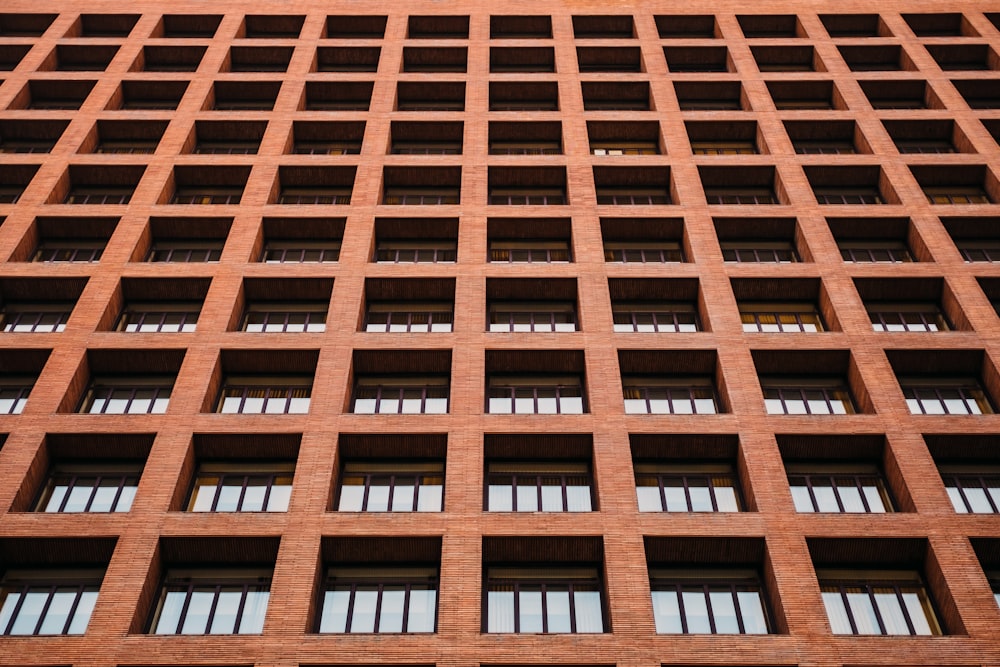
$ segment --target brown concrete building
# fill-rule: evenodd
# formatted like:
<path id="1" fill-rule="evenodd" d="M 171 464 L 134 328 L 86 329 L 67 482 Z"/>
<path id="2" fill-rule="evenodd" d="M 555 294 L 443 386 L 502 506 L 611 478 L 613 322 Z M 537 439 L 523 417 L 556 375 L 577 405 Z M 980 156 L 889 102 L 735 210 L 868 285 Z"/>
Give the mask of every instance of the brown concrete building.
<path id="1" fill-rule="evenodd" d="M 0 666 L 405 666 L 1000 666 L 1000 2 L 622 2 L 338 2 L 6 0 L 0 21 Z"/>

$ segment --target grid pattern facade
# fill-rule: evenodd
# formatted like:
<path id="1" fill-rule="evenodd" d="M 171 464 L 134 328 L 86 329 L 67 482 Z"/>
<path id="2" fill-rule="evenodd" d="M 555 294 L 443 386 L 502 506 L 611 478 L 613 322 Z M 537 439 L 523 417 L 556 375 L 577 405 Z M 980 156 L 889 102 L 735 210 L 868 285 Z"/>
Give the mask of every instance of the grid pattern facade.
<path id="1" fill-rule="evenodd" d="M 883 6 L 724 1 L 701 8 L 666 0 L 601 7 L 585 2 L 439 3 L 112 3 L 11 0 L 0 15 L 0 665 L 531 665 L 999 665 L 1000 497 L 1000 263 L 1000 3 L 893 3 Z M 879 303 L 896 312 L 934 313 L 948 327 L 872 327 Z M 682 315 L 688 324 L 617 326 L 615 311 Z M 823 326 L 746 326 L 746 313 L 761 320 L 803 311 Z M 793 489 L 804 478 L 815 503 L 798 512 Z M 493 504 L 491 484 L 510 498 Z"/>

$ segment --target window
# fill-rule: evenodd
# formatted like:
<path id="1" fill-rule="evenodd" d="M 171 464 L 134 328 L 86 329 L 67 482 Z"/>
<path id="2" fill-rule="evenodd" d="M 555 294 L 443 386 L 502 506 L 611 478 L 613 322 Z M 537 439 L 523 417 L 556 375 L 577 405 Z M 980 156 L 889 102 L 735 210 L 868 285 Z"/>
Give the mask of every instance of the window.
<path id="1" fill-rule="evenodd" d="M 891 240 L 885 241 L 869 240 L 849 241 L 837 241 L 844 262 L 865 263 L 898 263 L 915 261 L 905 241 L 895 241 Z"/>
<path id="2" fill-rule="evenodd" d="M 636 490 L 640 512 L 741 512 L 741 505 L 738 479 L 731 465 L 716 463 L 664 465 L 649 463 L 635 463 Z"/>
<path id="3" fill-rule="evenodd" d="M 593 141 L 592 139 L 590 146 L 592 154 L 596 156 L 650 155 L 659 154 L 659 148 L 655 141 L 644 142 L 640 141 Z"/>
<path id="4" fill-rule="evenodd" d="M 117 377 L 100 377 L 94 379 L 83 400 L 79 412 L 89 414 L 162 414 L 166 411 L 170 397 L 173 383 L 172 378 L 160 377 L 137 378 Z"/>
<path id="5" fill-rule="evenodd" d="M 978 380 L 972 377 L 955 377 L 911 378 L 901 377 L 899 381 L 911 414 L 944 415 L 973 415 L 990 414 L 994 412 L 992 405 Z"/>
<path id="6" fill-rule="evenodd" d="M 604 633 L 605 629 L 601 582 L 597 568 L 591 567 L 559 568 L 551 567 L 493 567 L 486 568 L 486 633 Z"/>
<path id="7" fill-rule="evenodd" d="M 875 189 L 859 188 L 816 188 L 815 193 L 818 203 L 822 204 L 845 205 L 870 204 L 882 204 L 886 203 L 879 192 Z"/>
<path id="8" fill-rule="evenodd" d="M 711 378 L 698 376 L 665 378 L 630 376 L 622 377 L 625 410 L 626 414 L 715 414 L 719 412 L 718 398 Z"/>
<path id="9" fill-rule="evenodd" d="M 197 321 L 200 313 L 201 304 L 197 302 L 181 302 L 175 303 L 153 302 L 146 303 L 136 302 L 127 304 L 123 310 L 116 327 L 117 331 L 136 333 L 144 333 L 155 332 L 164 333 L 191 332 L 196 330 Z"/>
<path id="10" fill-rule="evenodd" d="M 489 332 L 569 332 L 577 330 L 575 304 L 571 302 L 515 302 L 500 301 L 489 304 Z"/>
<path id="11" fill-rule="evenodd" d="M 99 187 L 74 187 L 69 192 L 64 203 L 69 204 L 106 205 L 128 204 L 133 191 L 133 187 L 121 188 Z"/>
<path id="12" fill-rule="evenodd" d="M 732 205 L 775 204 L 779 203 L 775 193 L 770 188 L 741 188 L 737 189 L 721 188 L 710 188 L 706 187 L 705 192 L 707 203 L 713 205 Z"/>
<path id="13" fill-rule="evenodd" d="M 1000 262 L 1000 239 L 993 240 L 956 239 L 955 242 L 958 249 L 966 262 Z"/>
<path id="14" fill-rule="evenodd" d="M 487 487 L 486 510 L 497 512 L 592 512 L 591 474 L 587 463 L 567 461 L 553 462 L 542 462 L 493 461 L 487 463 L 486 480 Z"/>
<path id="15" fill-rule="evenodd" d="M 456 188 L 407 188 L 406 187 L 386 187 L 382 203 L 386 205 L 437 205 L 458 204 L 460 199 L 460 191 Z"/>
<path id="16" fill-rule="evenodd" d="M 874 331 L 891 332 L 928 332 L 947 331 L 951 329 L 945 315 L 935 303 L 925 303 L 905 302 L 903 303 L 870 303 L 867 309 Z"/>
<path id="17" fill-rule="evenodd" d="M 340 243 L 336 241 L 315 241 L 291 239 L 273 239 L 265 242 L 261 261 L 265 263 L 314 263 L 335 262 L 339 261 Z"/>
<path id="18" fill-rule="evenodd" d="M 207 462 L 199 464 L 187 510 L 191 512 L 287 512 L 291 492 L 294 469 L 294 463 L 267 463 Z"/>
<path id="19" fill-rule="evenodd" d="M 150 630 L 153 635 L 191 635 L 258 634 L 262 631 L 269 598 L 271 571 L 243 569 L 221 570 L 177 570 L 168 570 L 164 579 Z"/>
<path id="20" fill-rule="evenodd" d="M 754 141 L 750 140 L 744 141 L 693 141 L 692 139 L 691 144 L 692 153 L 696 155 L 734 155 L 757 154 L 758 152 Z"/>
<path id="21" fill-rule="evenodd" d="M 514 188 L 490 187 L 488 204 L 493 205 L 562 205 L 567 203 L 565 189 L 557 188 L 538 188 L 520 187 Z"/>
<path id="22" fill-rule="evenodd" d="M 877 465 L 871 464 L 787 464 L 788 480 L 795 506 L 797 512 L 858 513 L 884 513 L 893 511 L 893 505 L 883 477 Z"/>
<path id="23" fill-rule="evenodd" d="M 426 302 L 407 301 L 403 302 L 372 302 L 367 305 L 364 331 L 369 332 L 451 332 L 453 321 L 453 304 L 449 302 Z"/>
<path id="24" fill-rule="evenodd" d="M 111 512 L 128 512 L 132 506 L 141 473 L 141 466 L 128 464 L 108 464 L 60 463 L 51 469 L 43 491 L 35 507 L 35 511 L 48 513 Z"/>
<path id="25" fill-rule="evenodd" d="M 0 324 L 3 332 L 12 333 L 22 332 L 41 333 L 50 333 L 63 331 L 72 310 L 72 304 L 58 303 L 30 303 L 8 302 L 0 308 Z"/>
<path id="26" fill-rule="evenodd" d="M 367 376 L 356 380 L 350 411 L 357 414 L 444 414 L 448 412 L 449 388 L 447 377 L 417 377 Z"/>
<path id="27" fill-rule="evenodd" d="M 375 261 L 379 263 L 449 263 L 456 262 L 457 242 L 445 239 L 438 240 L 430 239 L 419 241 L 387 240 L 376 243 Z"/>
<path id="28" fill-rule="evenodd" d="M 562 263 L 571 261 L 571 254 L 568 240 L 553 240 L 549 241 L 538 239 L 525 240 L 503 239 L 498 239 L 489 241 L 489 262 L 494 263 Z"/>
<path id="29" fill-rule="evenodd" d="M 995 466 L 986 465 L 970 466 L 941 466 L 941 475 L 956 513 L 982 513 L 993 514 L 1000 513 L 1000 470 Z"/>
<path id="30" fill-rule="evenodd" d="M 807 303 L 741 302 L 739 306 L 743 332 L 819 332 L 824 331 L 823 319 L 814 304 Z"/>
<path id="31" fill-rule="evenodd" d="M 442 512 L 444 481 L 444 465 L 439 462 L 413 462 L 349 461 L 344 464 L 341 477 L 338 511 L 369 512 Z"/>
<path id="32" fill-rule="evenodd" d="M 89 570 L 64 571 L 30 570 L 8 570 L 0 581 L 0 635 L 9 636 L 38 635 L 80 635 L 84 633 L 97 600 L 103 572 Z"/>
<path id="33" fill-rule="evenodd" d="M 684 262 L 684 255 L 680 242 L 672 241 L 653 242 L 627 241 L 604 241 L 605 262 L 632 263 L 663 263 Z"/>
<path id="34" fill-rule="evenodd" d="M 757 573 L 752 570 L 690 570 L 650 569 L 650 582 L 654 617 L 657 634 L 769 634 L 771 630 L 763 596 L 763 587 Z"/>
<path id="35" fill-rule="evenodd" d="M 0 415 L 14 415 L 19 414 L 23 411 L 35 380 L 24 377 L 19 378 L 15 376 L 8 375 L 0 380 Z"/>
<path id="36" fill-rule="evenodd" d="M 825 608 L 834 634 L 843 635 L 938 635 L 943 633 L 919 573 L 911 571 L 865 571 L 817 570 Z"/>
<path id="37" fill-rule="evenodd" d="M 248 305 L 243 319 L 242 330 L 248 332 L 322 332 L 326 330 L 327 304 L 302 302 L 298 303 L 255 303 Z"/>
<path id="38" fill-rule="evenodd" d="M 720 241 L 724 261 L 739 263 L 794 263 L 800 261 L 798 254 L 793 244 L 789 241 L 765 240 L 757 241 Z"/>
<path id="39" fill-rule="evenodd" d="M 679 333 L 695 332 L 700 330 L 697 308 L 694 303 L 613 302 L 612 307 L 614 332 L 670 332 Z"/>
<path id="40" fill-rule="evenodd" d="M 657 188 L 625 188 L 603 187 L 598 186 L 597 191 L 597 204 L 602 205 L 667 205 L 672 203 L 669 193 L 665 190 Z"/>
<path id="41" fill-rule="evenodd" d="M 88 241 L 79 239 L 53 239 L 41 240 L 30 261 L 39 262 L 96 262 L 100 260 L 105 244 L 103 240 Z"/>
<path id="42" fill-rule="evenodd" d="M 291 377 L 262 377 L 228 376 L 223 386 L 216 411 L 225 414 L 308 414 L 311 392 L 311 378 Z"/>
<path id="43" fill-rule="evenodd" d="M 319 633 L 432 633 L 436 631 L 438 568 L 396 567 L 333 567 L 328 570 L 325 582 L 319 626 Z"/>
<path id="44" fill-rule="evenodd" d="M 581 414 L 586 412 L 581 376 L 507 376 L 495 375 L 488 378 L 487 412 L 491 414 Z"/>
<path id="45" fill-rule="evenodd" d="M 221 257 L 223 241 L 206 241 L 193 239 L 189 240 L 183 239 L 171 239 L 169 240 L 154 240 L 151 246 L 147 261 L 152 262 L 174 262 L 185 263 L 218 262 Z"/>
<path id="46" fill-rule="evenodd" d="M 991 203 L 990 197 L 985 190 L 979 187 L 967 187 L 945 186 L 935 187 L 926 185 L 923 189 L 928 199 L 931 204 L 987 204 Z"/>
<path id="47" fill-rule="evenodd" d="M 768 414 L 789 414 L 834 415 L 852 414 L 856 412 L 850 390 L 846 384 L 836 378 L 816 378 L 784 379 L 761 377 L 761 385 L 764 393 L 765 407 Z"/>
<path id="48" fill-rule="evenodd" d="M 243 188 L 215 188 L 207 189 L 192 187 L 178 187 L 170 201 L 171 204 L 186 205 L 201 205 L 234 204 L 240 203 Z"/>

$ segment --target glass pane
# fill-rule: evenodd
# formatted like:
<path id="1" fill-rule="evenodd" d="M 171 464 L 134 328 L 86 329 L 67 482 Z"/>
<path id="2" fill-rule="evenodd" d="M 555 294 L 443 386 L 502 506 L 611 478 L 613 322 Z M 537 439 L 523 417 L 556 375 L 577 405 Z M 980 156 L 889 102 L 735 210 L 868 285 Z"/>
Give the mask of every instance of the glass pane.
<path id="1" fill-rule="evenodd" d="M 78 478 L 76 484 L 70 492 L 69 497 L 63 510 L 65 512 L 82 512 L 86 511 L 86 505 L 90 498 L 93 492 L 93 487 L 96 482 L 95 478 Z"/>
<path id="2" fill-rule="evenodd" d="M 681 594 L 684 607 L 684 612 L 687 623 L 687 632 L 691 634 L 707 634 L 711 633 L 706 597 L 702 587 L 691 588 L 685 587 Z"/>
<path id="3" fill-rule="evenodd" d="M 517 487 L 517 511 L 521 512 L 538 511 L 538 486 L 535 478 L 524 478 L 518 480 Z"/>
<path id="4" fill-rule="evenodd" d="M 350 631 L 352 633 L 370 633 L 375 631 L 375 618 L 378 595 L 377 585 L 358 585 L 356 589 Z"/>
<path id="5" fill-rule="evenodd" d="M 392 502 L 392 511 L 412 511 L 413 507 L 416 481 L 414 477 L 400 477 L 396 476 Z"/>
<path id="6" fill-rule="evenodd" d="M 118 512 L 127 512 L 131 509 L 137 489 L 137 480 L 130 480 L 122 489 L 115 511 Z"/>
<path id="7" fill-rule="evenodd" d="M 389 493 L 391 481 L 389 477 L 373 477 L 370 482 L 367 504 L 365 510 L 371 512 L 384 512 L 389 510 Z"/>
<path id="8" fill-rule="evenodd" d="M 290 483 L 280 483 L 276 482 L 271 488 L 266 509 L 270 512 L 282 512 L 287 511 L 289 505 L 291 490 L 292 488 Z M 288 482 L 292 480 L 288 478 Z"/>
<path id="9" fill-rule="evenodd" d="M 739 634 L 739 626 L 736 615 L 736 609 L 731 591 L 727 588 L 724 590 L 710 590 L 709 595 L 713 618 L 715 622 L 716 633 L 721 634 Z"/>
<path id="10" fill-rule="evenodd" d="M 346 629 L 350 597 L 350 589 L 346 587 L 339 587 L 333 590 L 326 591 L 324 595 L 322 614 L 320 628 L 320 633 L 344 633 Z"/>
<path id="11" fill-rule="evenodd" d="M 574 607 L 577 633 L 604 633 L 603 613 L 600 592 L 595 586 L 593 590 L 583 590 L 583 587 L 578 585 L 574 592 Z"/>
<path id="12" fill-rule="evenodd" d="M 417 504 L 417 511 L 441 511 L 443 502 L 443 480 L 438 477 L 424 477 L 419 488 Z"/>
<path id="13" fill-rule="evenodd" d="M 513 488 L 509 483 L 504 485 L 498 484 L 490 484 L 488 491 L 488 507 L 489 511 L 513 511 Z"/>
<path id="14" fill-rule="evenodd" d="M 217 598 L 216 606 L 209 634 L 234 634 L 235 625 L 243 590 L 243 586 L 223 586 Z"/>
<path id="15" fill-rule="evenodd" d="M 844 508 L 844 512 L 851 513 L 863 513 L 866 511 L 862 500 L 861 493 L 855 484 L 855 480 L 851 478 L 838 478 L 836 481 L 840 498 Z"/>
<path id="16" fill-rule="evenodd" d="M 28 635 L 33 634 L 49 596 L 49 587 L 29 589 L 25 595 L 19 612 L 9 632 L 12 635 Z"/>
<path id="17" fill-rule="evenodd" d="M 589 485 L 585 482 L 577 483 L 570 479 L 565 490 L 567 498 L 567 509 L 571 512 L 586 512 L 592 510 L 591 490 Z"/>
<path id="18" fill-rule="evenodd" d="M 915 634 L 922 635 L 940 634 L 930 602 L 924 590 L 916 587 L 903 587 L 901 591 L 905 607 L 914 629 Z"/>
<path id="19" fill-rule="evenodd" d="M 673 590 L 667 591 L 652 591 L 652 598 L 656 631 L 660 634 L 682 633 L 682 627 L 677 593 Z"/>
<path id="20" fill-rule="evenodd" d="M 846 588 L 848 604 L 857 628 L 857 634 L 868 635 L 880 634 L 880 630 L 871 600 L 867 592 L 863 589 L 855 587 Z"/>
<path id="21" fill-rule="evenodd" d="M 805 486 L 793 485 L 791 491 L 795 508 L 797 512 L 813 512 L 814 510 L 811 497 L 809 493 L 809 489 Z"/>
<path id="22" fill-rule="evenodd" d="M 214 586 L 209 590 L 201 590 L 195 589 L 190 596 L 190 601 L 181 630 L 181 634 L 205 634 L 208 618 L 215 595 Z"/>
<path id="23" fill-rule="evenodd" d="M 538 633 L 543 631 L 542 606 L 542 594 L 540 588 L 536 586 L 527 586 L 523 585 L 520 587 L 519 602 L 520 616 L 519 620 L 521 633 Z"/>
<path id="24" fill-rule="evenodd" d="M 738 500 L 735 487 L 727 485 L 721 487 L 717 480 L 714 489 L 717 507 L 719 512 L 735 512 L 739 511 Z"/>
<path id="25" fill-rule="evenodd" d="M 957 487 L 949 486 L 947 488 L 947 492 L 952 502 L 954 508 L 957 513 L 967 513 L 968 511 L 963 500 L 960 492 Z"/>
<path id="26" fill-rule="evenodd" d="M 434 632 L 436 616 L 436 590 L 428 586 L 421 586 L 415 585 L 411 587 L 406 631 L 412 633 Z"/>
<path id="27" fill-rule="evenodd" d="M 737 598 L 744 625 L 744 632 L 747 634 L 768 634 L 766 618 L 760 592 L 756 591 L 737 591 Z"/>
<path id="28" fill-rule="evenodd" d="M 0 606 L 0 633 L 5 631 L 21 596 L 19 592 L 14 591 L 9 588 L 0 588 L 0 601 L 2 601 L 2 606 Z"/>
<path id="29" fill-rule="evenodd" d="M 992 513 L 992 509 L 989 503 L 987 495 L 984 489 L 980 487 L 974 487 L 971 486 L 962 488 L 967 502 L 973 513 Z"/>
<path id="30" fill-rule="evenodd" d="M 894 635 L 907 635 L 909 631 L 901 604 L 894 587 L 873 587 L 873 593 L 878 610 L 885 628 L 885 634 Z"/>
<path id="31" fill-rule="evenodd" d="M 659 488 L 658 481 L 655 477 L 638 477 L 636 490 L 638 499 L 639 512 L 643 512 L 662 511 L 662 507 Z"/>
<path id="32" fill-rule="evenodd" d="M 378 630 L 380 632 L 403 632 L 403 617 L 405 597 L 405 587 L 401 585 L 385 585 L 383 589 Z"/>
<path id="33" fill-rule="evenodd" d="M 95 586 L 92 590 L 89 586 L 79 597 L 76 610 L 69 627 L 67 633 L 71 635 L 83 634 L 87 627 L 90 618 L 98 598 L 98 591 Z"/>
<path id="34" fill-rule="evenodd" d="M 812 489 L 819 512 L 841 512 L 837 502 L 836 495 L 833 489 L 830 485 L 830 480 L 813 478 L 812 481 Z"/>
<path id="35" fill-rule="evenodd" d="M 683 479 L 679 478 L 670 478 L 663 481 L 667 512 L 685 512 L 689 511 Z"/>
<path id="36" fill-rule="evenodd" d="M 551 512 L 556 512 L 563 511 L 562 487 L 560 478 L 543 478 L 541 487 L 542 497 L 542 511 Z"/>
<path id="37" fill-rule="evenodd" d="M 121 478 L 104 478 L 101 482 L 96 491 L 89 511 L 94 512 L 109 512 L 113 510 L 114 501 L 118 494 L 118 490 L 122 481 Z"/>
<path id="38" fill-rule="evenodd" d="M 247 594 L 242 617 L 241 616 L 239 631 L 240 634 L 258 634 L 262 632 L 269 598 L 269 591 L 265 590 L 255 590 L 251 587 Z"/>
<path id="39" fill-rule="evenodd" d="M 697 512 L 709 512 L 713 511 L 711 495 L 708 486 L 707 480 L 696 478 L 688 478 L 688 489 L 690 497 L 691 510 Z"/>
<path id="40" fill-rule="evenodd" d="M 341 511 L 362 511 L 365 486 L 365 477 L 361 476 L 349 476 L 345 475 L 342 480 L 338 510 Z"/>
<path id="41" fill-rule="evenodd" d="M 269 477 L 252 477 L 248 479 L 242 503 L 240 507 L 240 511 L 249 512 L 256 512 L 263 511 L 264 507 L 264 502 L 270 480 Z"/>
<path id="42" fill-rule="evenodd" d="M 835 587 L 833 590 L 823 590 L 822 596 L 833 634 L 852 634 L 850 622 L 841 594 Z"/>
<path id="43" fill-rule="evenodd" d="M 58 481 L 54 480 L 50 482 L 51 490 L 48 497 L 40 510 L 46 512 L 58 512 L 64 498 L 68 489 L 68 480 Z M 0 630 L 4 626 L 0 624 Z"/>
<path id="44" fill-rule="evenodd" d="M 175 634 L 178 630 L 178 625 L 185 600 L 187 591 L 186 590 L 180 591 L 170 591 L 166 592 L 154 631 L 155 634 Z"/>
<path id="45" fill-rule="evenodd" d="M 239 479 L 240 486 L 234 485 L 234 480 L 227 480 L 221 488 L 219 494 L 215 511 L 220 512 L 234 512 L 239 510 L 239 501 L 242 490 L 242 479 Z"/>
<path id="46" fill-rule="evenodd" d="M 546 592 L 546 604 L 548 628 L 548 632 L 553 633 L 567 633 L 571 632 L 570 610 L 569 593 L 568 588 L 549 586 Z"/>
<path id="47" fill-rule="evenodd" d="M 46 635 L 61 634 L 68 618 L 73 604 L 76 598 L 77 587 L 59 587 L 51 597 L 49 605 L 38 633 Z"/>
<path id="48" fill-rule="evenodd" d="M 512 588 L 508 590 L 497 590 L 495 588 L 488 591 L 487 602 L 487 632 L 496 633 L 509 633 L 514 632 L 515 625 L 514 620 L 514 592 Z"/>

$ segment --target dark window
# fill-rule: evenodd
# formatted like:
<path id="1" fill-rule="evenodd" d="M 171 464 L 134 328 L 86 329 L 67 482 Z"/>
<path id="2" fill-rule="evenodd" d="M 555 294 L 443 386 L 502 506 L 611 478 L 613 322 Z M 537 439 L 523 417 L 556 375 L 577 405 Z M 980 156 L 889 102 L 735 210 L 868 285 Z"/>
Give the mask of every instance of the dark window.
<path id="1" fill-rule="evenodd" d="M 42 333 L 62 332 L 74 305 L 65 303 L 39 303 L 15 302 L 7 301 L 0 309 L 0 331 L 11 333 L 23 332 Z"/>
<path id="2" fill-rule="evenodd" d="M 993 406 L 978 380 L 971 377 L 911 378 L 902 377 L 899 381 L 911 414 L 944 415 L 970 415 L 993 414 Z"/>
<path id="3" fill-rule="evenodd" d="M 522 187 L 512 188 L 494 187 L 490 189 L 488 204 L 493 205 L 562 205 L 567 203 L 565 190 L 558 188 L 538 188 Z"/>
<path id="4" fill-rule="evenodd" d="M 449 302 L 434 302 L 403 301 L 399 302 L 372 302 L 367 305 L 364 327 L 365 332 L 451 332 L 453 323 L 453 304 Z"/>
<path id="5" fill-rule="evenodd" d="M 314 263 L 335 262 L 339 261 L 340 243 L 335 241 L 330 242 L 289 239 L 290 240 L 274 239 L 265 242 L 264 249 L 261 261 L 265 263 Z"/>
<path id="6" fill-rule="evenodd" d="M 191 187 L 178 187 L 171 198 L 170 204 L 191 205 L 236 204 L 240 203 L 243 189 L 239 187 L 219 187 L 207 189 L 193 186 Z"/>
<path id="7" fill-rule="evenodd" d="M 856 411 L 849 387 L 840 380 L 833 378 L 807 378 L 790 380 L 762 377 L 761 384 L 764 395 L 767 414 L 800 414 L 823 415 L 852 414 Z"/>
<path id="8" fill-rule="evenodd" d="M 282 187 L 277 203 L 287 205 L 346 205 L 351 203 L 351 188 L 289 187 Z"/>
<path id="9" fill-rule="evenodd" d="M 499 512 L 592 512 L 592 485 L 589 464 L 569 461 L 547 462 L 494 461 L 487 464 L 486 478 L 487 490 L 485 510 Z"/>
<path id="10" fill-rule="evenodd" d="M 107 512 L 128 512 L 133 504 L 141 472 L 141 466 L 126 464 L 119 465 L 111 464 L 106 465 L 65 463 L 56 465 L 51 469 L 43 491 L 35 507 L 35 511 L 50 513 Z"/>
<path id="11" fill-rule="evenodd" d="M 450 263 L 456 261 L 457 242 L 446 240 L 436 241 L 432 239 L 424 241 L 416 241 L 390 240 L 380 241 L 376 246 L 375 261 L 379 263 Z"/>
<path id="12" fill-rule="evenodd" d="M 563 263 L 571 261 L 569 242 L 565 240 L 527 240 L 498 239 L 489 241 L 489 262 L 496 263 Z"/>
<path id="13" fill-rule="evenodd" d="M 947 331 L 951 329 L 946 317 L 937 304 L 917 302 L 885 303 L 870 303 L 867 307 L 874 331 L 893 332 L 926 332 Z"/>
<path id="14" fill-rule="evenodd" d="M 222 252 L 222 242 L 216 241 L 184 240 L 179 239 L 166 241 L 153 241 L 147 260 L 151 262 L 179 262 L 183 263 L 218 262 Z"/>
<path id="15" fill-rule="evenodd" d="M 7 376 L 0 380 L 0 415 L 11 415 L 20 414 L 24 409 L 33 385 L 33 380 L 26 378 L 19 378 L 15 376 Z"/>
<path id="16" fill-rule="evenodd" d="M 955 243 L 966 262 L 1000 262 L 1000 240 L 982 240 L 956 239 Z"/>
<path id="17" fill-rule="evenodd" d="M 813 304 L 807 303 L 752 302 L 741 302 L 739 306 L 741 319 L 744 332 L 818 332 L 825 331 L 821 315 Z"/>
<path id="18" fill-rule="evenodd" d="M 771 630 L 759 575 L 754 570 L 711 570 L 695 571 L 650 569 L 650 583 L 655 623 L 657 634 L 769 634 Z"/>
<path id="19" fill-rule="evenodd" d="M 128 378 L 107 377 L 95 379 L 88 390 L 78 412 L 90 414 L 161 414 L 166 411 L 172 390 L 172 379 L 164 378 Z"/>
<path id="20" fill-rule="evenodd" d="M 872 204 L 882 204 L 886 203 L 879 191 L 875 188 L 816 188 L 815 193 L 818 203 L 822 204 L 845 205 Z"/>
<path id="21" fill-rule="evenodd" d="M 301 302 L 299 303 L 255 303 L 248 306 L 244 315 L 242 330 L 249 332 L 321 332 L 326 330 L 327 303 L 315 303 Z"/>
<path id="22" fill-rule="evenodd" d="M 366 376 L 356 380 L 350 411 L 356 414 L 444 414 L 448 412 L 449 394 L 448 377 L 416 377 Z"/>
<path id="23" fill-rule="evenodd" d="M 488 387 L 487 412 L 491 414 L 581 414 L 586 412 L 582 382 L 580 376 L 504 376 L 496 375 L 488 378 Z"/>
<path id="24" fill-rule="evenodd" d="M 706 203 L 713 205 L 743 205 L 766 204 L 775 204 L 779 203 L 773 190 L 766 188 L 705 188 Z"/>
<path id="25" fill-rule="evenodd" d="M 759 241 L 720 241 L 724 262 L 749 263 L 792 263 L 800 261 L 794 246 L 791 242 L 783 241 L 763 240 Z"/>
<path id="26" fill-rule="evenodd" d="M 700 330 L 697 308 L 694 303 L 679 302 L 669 303 L 639 302 L 613 302 L 612 307 L 614 332 L 695 332 Z"/>
<path id="27" fill-rule="evenodd" d="M 271 572 L 239 569 L 225 570 L 169 570 L 164 579 L 150 630 L 151 635 L 189 635 L 260 634 L 262 630 L 269 599 Z"/>
<path id="28" fill-rule="evenodd" d="M 295 464 L 218 462 L 220 463 L 202 463 L 198 467 L 187 510 L 191 512 L 284 512 L 288 510 Z"/>
<path id="29" fill-rule="evenodd" d="M 625 410 L 626 414 L 715 414 L 719 412 L 718 397 L 712 380 L 708 377 L 691 376 L 687 377 L 680 376 L 667 379 L 632 376 L 622 377 Z"/>
<path id="30" fill-rule="evenodd" d="M 920 575 L 912 571 L 819 571 L 817 573 L 825 607 L 834 635 L 939 635 L 943 633 Z"/>
<path id="31" fill-rule="evenodd" d="M 68 193 L 64 203 L 69 204 L 104 205 L 128 204 L 133 192 L 133 187 L 120 188 L 98 187 L 74 187 Z"/>
<path id="32" fill-rule="evenodd" d="M 124 309 L 115 330 L 126 332 L 195 332 L 201 306 L 198 302 L 186 303 L 169 303 L 159 302 L 145 303 L 137 302 L 128 304 Z"/>
<path id="33" fill-rule="evenodd" d="M 787 464 L 788 480 L 796 510 L 800 512 L 853 513 L 886 513 L 894 510 L 883 476 L 875 464 Z"/>
<path id="34" fill-rule="evenodd" d="M 652 242 L 604 241 L 605 262 L 636 263 L 663 263 L 684 262 L 684 255 L 680 243 L 670 241 Z"/>
<path id="35" fill-rule="evenodd" d="M 487 329 L 491 332 L 569 332 L 577 331 L 576 316 L 576 308 L 574 302 L 539 301 L 527 302 L 518 302 L 497 300 L 490 303 L 488 309 L 489 322 Z"/>
<path id="36" fill-rule="evenodd" d="M 432 633 L 436 631 L 438 573 L 436 568 L 335 567 L 328 570 L 324 587 L 318 632 L 323 633 Z"/>
<path id="37" fill-rule="evenodd" d="M 27 571 L 8 570 L 0 581 L 0 635 L 10 636 L 31 635 L 80 635 L 84 633 L 97 600 L 103 574 L 95 571 Z"/>
<path id="38" fill-rule="evenodd" d="M 341 477 L 338 511 L 369 512 L 438 512 L 442 511 L 444 481 L 444 465 L 439 462 L 418 463 L 373 461 L 369 462 L 349 461 L 344 464 Z"/>
<path id="39" fill-rule="evenodd" d="M 602 205 L 662 205 L 671 204 L 671 197 L 666 190 L 658 188 L 629 188 L 597 187 L 597 204 Z"/>
<path id="40" fill-rule="evenodd" d="M 991 199 L 983 188 L 974 186 L 970 187 L 946 186 L 925 186 L 923 189 L 928 200 L 932 204 L 991 204 Z"/>
<path id="41" fill-rule="evenodd" d="M 692 153 L 698 155 L 728 155 L 757 154 L 758 150 L 754 141 L 691 141 L 691 145 Z"/>
<path id="42" fill-rule="evenodd" d="M 227 414 L 308 414 L 311 392 L 311 378 L 289 377 L 249 377 L 231 376 L 226 378 L 220 396 L 216 412 Z"/>
<path id="43" fill-rule="evenodd" d="M 873 263 L 897 263 L 913 261 L 913 257 L 906 243 L 902 241 L 837 241 L 844 262 Z"/>
<path id="44" fill-rule="evenodd" d="M 386 205 L 439 205 L 458 204 L 460 200 L 460 189 L 447 187 L 439 188 L 411 188 L 410 187 L 385 187 L 382 203 Z"/>
<path id="45" fill-rule="evenodd" d="M 941 466 L 941 476 L 956 513 L 974 513 L 995 514 L 1000 513 L 1000 467 L 987 465 L 967 466 Z"/>
<path id="46" fill-rule="evenodd" d="M 488 567 L 485 578 L 486 598 L 485 631 L 491 633 L 601 633 L 606 632 L 602 596 L 602 585 L 598 570 L 592 567 L 559 568 L 558 567 Z"/>
<path id="47" fill-rule="evenodd" d="M 40 242 L 31 261 L 40 262 L 95 262 L 99 261 L 105 245 L 105 241 L 89 241 L 77 239 L 47 239 Z"/>
<path id="48" fill-rule="evenodd" d="M 737 512 L 742 509 L 737 475 L 729 464 L 687 464 L 665 465 L 646 463 L 635 463 L 635 478 L 639 512 Z"/>

